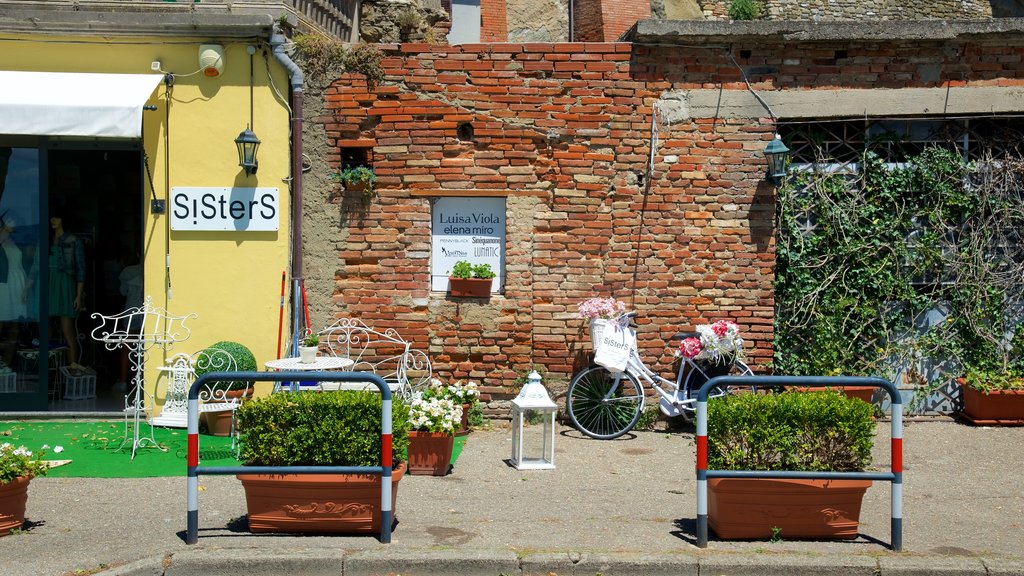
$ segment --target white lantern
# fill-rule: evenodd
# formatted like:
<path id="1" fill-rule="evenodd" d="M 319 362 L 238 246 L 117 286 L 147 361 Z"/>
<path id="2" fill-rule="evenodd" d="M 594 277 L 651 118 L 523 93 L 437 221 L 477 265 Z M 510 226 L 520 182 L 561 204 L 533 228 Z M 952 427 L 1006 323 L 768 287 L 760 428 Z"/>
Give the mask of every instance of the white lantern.
<path id="1" fill-rule="evenodd" d="M 528 382 L 512 402 L 513 445 L 511 463 L 517 469 L 553 469 L 555 419 L 557 406 L 550 398 L 537 372 L 533 371 L 528 377 Z M 528 423 L 534 414 L 540 415 L 543 421 L 543 426 L 530 426 L 533 433 L 527 435 L 527 428 L 523 425 Z M 535 437 L 542 428 L 542 437 Z"/>

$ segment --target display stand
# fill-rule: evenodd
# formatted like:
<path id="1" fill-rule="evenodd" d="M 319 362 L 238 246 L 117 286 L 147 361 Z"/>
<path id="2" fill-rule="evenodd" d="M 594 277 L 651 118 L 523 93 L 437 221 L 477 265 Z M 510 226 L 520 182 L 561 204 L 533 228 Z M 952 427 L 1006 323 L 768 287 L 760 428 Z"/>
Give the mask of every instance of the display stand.
<path id="1" fill-rule="evenodd" d="M 127 348 L 130 354 L 131 365 L 134 371 L 133 380 L 125 399 L 125 436 L 117 450 L 122 449 L 131 441 L 131 456 L 134 460 L 137 449 L 149 445 L 166 452 L 166 448 L 160 447 L 154 437 L 152 422 L 146 421 L 150 426 L 149 436 L 140 436 L 140 424 L 146 414 L 146 400 L 148 396 L 151 404 L 155 403 L 154 395 L 146 393 L 144 385 L 144 369 L 149 350 L 156 347 L 166 350 L 176 343 L 189 339 L 190 329 L 185 326 L 185 320 L 197 318 L 195 313 L 184 316 L 172 316 L 167 310 L 151 306 L 151 297 L 147 296 L 143 306 L 130 308 L 116 315 L 108 316 L 97 313 L 92 314 L 92 319 L 97 319 L 101 322 L 92 332 L 93 339 L 104 344 L 108 350 Z"/>

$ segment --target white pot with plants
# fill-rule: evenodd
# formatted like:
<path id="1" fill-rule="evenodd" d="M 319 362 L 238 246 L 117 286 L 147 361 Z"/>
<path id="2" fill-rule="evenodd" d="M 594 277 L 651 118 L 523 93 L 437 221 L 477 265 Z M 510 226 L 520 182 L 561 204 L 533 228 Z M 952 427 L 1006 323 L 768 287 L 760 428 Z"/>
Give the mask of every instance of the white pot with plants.
<path id="1" fill-rule="evenodd" d="M 306 364 L 311 364 L 316 362 L 319 349 L 319 335 L 314 333 L 306 335 L 298 349 L 299 349 L 300 362 Z"/>

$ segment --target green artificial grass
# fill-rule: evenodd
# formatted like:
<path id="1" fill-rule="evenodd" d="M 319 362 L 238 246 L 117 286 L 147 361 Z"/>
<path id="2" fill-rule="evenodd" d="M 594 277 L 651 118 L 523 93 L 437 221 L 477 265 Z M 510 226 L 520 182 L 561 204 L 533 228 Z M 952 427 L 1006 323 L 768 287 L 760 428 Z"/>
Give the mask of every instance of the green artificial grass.
<path id="1" fill-rule="evenodd" d="M 17 446 L 23 445 L 34 452 L 48 445 L 44 460 L 71 460 L 70 463 L 51 468 L 47 476 L 56 477 L 129 478 L 186 476 L 187 432 L 183 429 L 154 427 L 154 437 L 161 446 L 167 448 L 166 452 L 150 447 L 137 448 L 134 461 L 131 457 L 131 438 L 121 451 L 117 451 L 125 436 L 124 421 L 79 422 L 25 421 L 21 422 L 0 422 L 0 442 L 8 442 Z M 239 463 L 230 447 L 230 438 L 200 435 L 200 466 L 235 466 Z M 150 426 L 144 423 L 139 433 L 148 437 Z M 64 449 L 58 453 L 54 450 L 58 445 Z"/>
<path id="2" fill-rule="evenodd" d="M 154 436 L 160 445 L 167 448 L 166 453 L 151 447 L 137 448 L 135 459 L 131 459 L 131 441 L 122 449 L 118 450 L 124 438 L 125 427 L 123 421 L 79 422 L 24 421 L 20 422 L 0 422 L 0 442 L 23 446 L 34 452 L 48 446 L 44 460 L 71 460 L 70 463 L 51 468 L 47 476 L 55 477 L 130 478 L 184 476 L 186 471 L 187 434 L 184 429 L 154 427 Z M 200 434 L 200 466 L 241 466 L 230 446 L 230 438 Z M 455 465 L 468 436 L 455 436 L 451 465 Z M 149 426 L 143 425 L 141 432 L 148 436 Z M 57 446 L 64 448 L 60 453 L 54 452 Z"/>

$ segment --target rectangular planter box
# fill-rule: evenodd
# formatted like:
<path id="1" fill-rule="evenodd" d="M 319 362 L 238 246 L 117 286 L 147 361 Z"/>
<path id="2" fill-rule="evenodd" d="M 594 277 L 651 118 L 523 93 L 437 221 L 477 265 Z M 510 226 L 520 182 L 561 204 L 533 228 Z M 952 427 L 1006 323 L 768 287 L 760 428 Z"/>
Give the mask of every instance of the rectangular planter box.
<path id="1" fill-rule="evenodd" d="M 456 297 L 470 297 L 485 298 L 490 297 L 493 284 L 493 279 L 468 278 L 455 278 L 449 277 L 449 291 L 451 296 Z"/>
<path id="2" fill-rule="evenodd" d="M 710 528 L 722 539 L 767 539 L 773 536 L 773 528 L 777 528 L 782 539 L 853 539 L 858 535 L 860 510 L 864 494 L 871 484 L 871 480 L 820 480 L 741 478 L 716 478 L 708 480 L 708 519 Z"/>
<path id="3" fill-rule="evenodd" d="M 987 425 L 1024 425 L 1024 390 L 996 390 L 987 394 L 960 381 L 963 406 L 963 411 L 962 415 L 973 423 Z"/>

